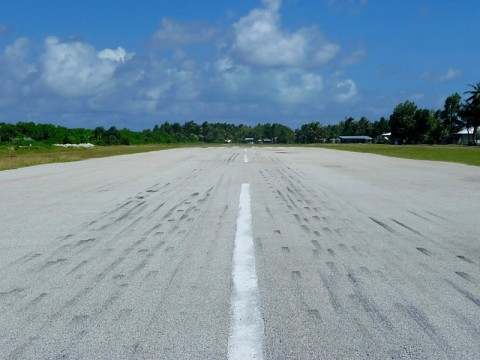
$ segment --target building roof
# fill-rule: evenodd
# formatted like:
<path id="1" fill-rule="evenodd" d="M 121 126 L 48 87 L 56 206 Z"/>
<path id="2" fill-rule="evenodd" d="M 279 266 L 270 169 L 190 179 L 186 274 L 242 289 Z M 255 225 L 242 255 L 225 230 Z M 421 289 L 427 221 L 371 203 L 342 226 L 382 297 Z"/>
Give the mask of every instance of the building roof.
<path id="1" fill-rule="evenodd" d="M 357 139 L 368 140 L 372 140 L 372 138 L 368 136 L 339 136 L 340 139 Z"/>
<path id="2" fill-rule="evenodd" d="M 472 128 L 474 127 L 472 127 L 468 129 L 468 132 L 466 128 L 461 130 L 462 131 L 460 131 L 455 134 L 461 135 L 465 134 L 465 135 L 469 134 L 467 133 L 473 134 L 474 129 Z M 477 132 L 480 131 L 480 127 L 479 129 L 478 127 Z"/>

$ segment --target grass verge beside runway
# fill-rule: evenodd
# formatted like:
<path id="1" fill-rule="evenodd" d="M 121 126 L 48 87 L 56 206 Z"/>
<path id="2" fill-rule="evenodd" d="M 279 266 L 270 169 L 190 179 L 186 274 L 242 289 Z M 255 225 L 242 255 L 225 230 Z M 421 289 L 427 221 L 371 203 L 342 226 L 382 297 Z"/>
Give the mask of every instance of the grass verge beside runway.
<path id="1" fill-rule="evenodd" d="M 5 170 L 50 163 L 67 162 L 83 160 L 93 158 L 97 158 L 146 152 L 163 150 L 186 146 L 177 144 L 153 144 L 149 145 L 112 146 L 98 146 L 90 148 L 70 148 L 37 146 L 16 148 L 4 146 L 0 148 L 0 170 Z"/>
<path id="2" fill-rule="evenodd" d="M 196 144 L 187 145 L 183 144 L 150 144 L 148 145 L 113 146 L 99 146 L 91 148 L 70 148 L 37 146 L 12 148 L 11 146 L 0 146 L 0 171 L 50 163 L 78 161 L 87 159 L 163 150 L 188 146 L 200 146 Z M 408 145 L 399 146 L 374 144 L 316 144 L 305 146 L 347 151 L 369 153 L 387 156 L 419 160 L 441 161 L 459 163 L 476 166 L 480 166 L 480 146 L 474 147 L 448 146 Z M 291 144 L 290 146 L 300 146 Z"/>
<path id="3" fill-rule="evenodd" d="M 393 145 L 371 144 L 322 144 L 313 146 L 317 147 L 356 152 L 369 153 L 387 156 L 419 160 L 425 160 L 449 162 L 459 163 L 476 166 L 480 166 L 480 146 L 465 147 L 459 146 L 451 146 L 407 145 L 397 146 Z"/>

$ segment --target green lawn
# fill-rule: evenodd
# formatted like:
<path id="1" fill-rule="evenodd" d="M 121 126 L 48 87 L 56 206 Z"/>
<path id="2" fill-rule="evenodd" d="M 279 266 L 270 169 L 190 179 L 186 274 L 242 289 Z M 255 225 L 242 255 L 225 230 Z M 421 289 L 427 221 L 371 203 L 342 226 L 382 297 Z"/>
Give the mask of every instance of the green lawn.
<path id="1" fill-rule="evenodd" d="M 364 144 L 316 144 L 315 147 L 320 147 L 329 149 L 376 154 L 394 157 L 421 160 L 425 160 L 451 162 L 459 163 L 476 166 L 480 166 L 480 146 L 474 146 L 470 147 L 464 146 L 449 146 L 441 145 L 437 146 L 421 145 L 402 145 Z"/>
<path id="2" fill-rule="evenodd" d="M 189 145 L 173 144 L 154 144 L 150 145 L 110 146 L 100 146 L 84 149 L 34 146 L 15 149 L 9 146 L 0 147 L 0 170 L 14 169 L 29 166 L 49 163 L 77 161 L 87 159 L 163 150 L 188 146 L 207 146 L 196 144 Z M 480 146 L 474 147 L 450 146 L 404 145 L 400 146 L 372 144 L 316 144 L 305 146 L 348 151 L 369 153 L 402 158 L 462 163 L 469 165 L 480 166 Z M 289 146 L 300 146 L 293 144 Z"/>
<path id="3" fill-rule="evenodd" d="M 153 144 L 151 145 L 110 146 L 98 146 L 91 148 L 70 148 L 54 147 L 38 146 L 14 148 L 11 146 L 4 146 L 0 147 L 0 170 L 14 169 L 23 167 L 51 163 L 77 161 L 87 159 L 146 152 L 162 150 L 186 146 L 177 144 Z"/>

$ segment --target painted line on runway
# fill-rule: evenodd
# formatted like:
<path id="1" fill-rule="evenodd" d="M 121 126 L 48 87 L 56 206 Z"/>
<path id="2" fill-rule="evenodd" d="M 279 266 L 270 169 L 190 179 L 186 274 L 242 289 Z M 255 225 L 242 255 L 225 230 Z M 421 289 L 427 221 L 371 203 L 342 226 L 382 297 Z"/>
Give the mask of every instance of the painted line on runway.
<path id="1" fill-rule="evenodd" d="M 241 188 L 235 240 L 235 245 L 233 257 L 233 267 L 232 271 L 233 285 L 231 296 L 231 307 L 230 332 L 228 342 L 228 359 L 263 359 L 263 342 L 264 326 L 259 305 L 259 294 L 255 262 L 255 255 L 252 230 L 252 218 L 250 196 L 250 184 L 242 184 Z"/>
<path id="2" fill-rule="evenodd" d="M 247 154 L 247 149 L 244 149 L 244 163 L 248 163 L 249 162 Z"/>

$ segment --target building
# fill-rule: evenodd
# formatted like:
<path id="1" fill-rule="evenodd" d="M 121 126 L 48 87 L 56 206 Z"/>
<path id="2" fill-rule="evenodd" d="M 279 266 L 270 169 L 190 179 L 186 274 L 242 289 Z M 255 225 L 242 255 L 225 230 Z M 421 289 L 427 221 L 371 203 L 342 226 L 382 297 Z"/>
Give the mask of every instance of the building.
<path id="1" fill-rule="evenodd" d="M 341 143 L 372 143 L 372 138 L 368 136 L 339 136 Z"/>
<path id="2" fill-rule="evenodd" d="M 480 144 L 480 128 L 477 129 L 477 133 L 475 137 L 474 135 L 474 131 L 473 127 L 468 129 L 465 128 L 453 135 L 453 138 L 454 142 L 462 144 L 463 143 L 467 144 L 470 141 L 476 141 L 476 144 Z"/>
<path id="3" fill-rule="evenodd" d="M 244 140 L 246 144 L 253 144 L 254 142 L 254 138 L 246 137 Z"/>

